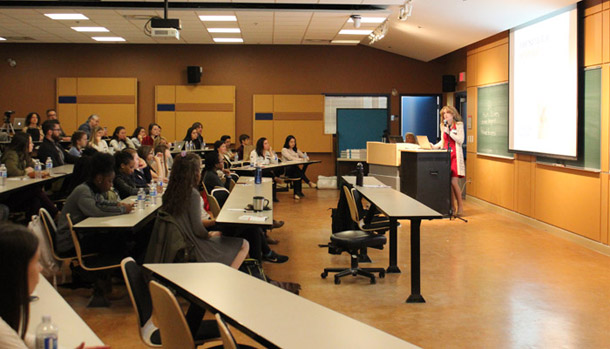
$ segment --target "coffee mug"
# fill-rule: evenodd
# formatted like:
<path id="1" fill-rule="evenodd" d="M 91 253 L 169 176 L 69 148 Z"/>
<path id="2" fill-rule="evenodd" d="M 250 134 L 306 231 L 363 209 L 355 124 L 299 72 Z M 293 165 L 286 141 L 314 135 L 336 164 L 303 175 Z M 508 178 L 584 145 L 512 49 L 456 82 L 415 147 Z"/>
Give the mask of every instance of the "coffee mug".
<path id="1" fill-rule="evenodd" d="M 261 196 L 254 196 L 253 199 L 253 204 L 252 204 L 254 212 L 255 211 L 261 211 L 269 205 L 269 200 Z"/>

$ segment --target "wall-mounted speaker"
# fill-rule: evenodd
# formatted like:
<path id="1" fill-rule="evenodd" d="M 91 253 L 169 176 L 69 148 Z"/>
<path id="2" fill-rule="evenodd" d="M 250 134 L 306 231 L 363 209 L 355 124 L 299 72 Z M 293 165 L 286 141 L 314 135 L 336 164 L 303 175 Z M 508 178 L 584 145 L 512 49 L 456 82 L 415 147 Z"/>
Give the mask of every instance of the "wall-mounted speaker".
<path id="1" fill-rule="evenodd" d="M 188 66 L 187 69 L 187 79 L 189 84 L 200 83 L 201 81 L 202 71 L 202 67 L 200 66 Z"/>
<path id="2" fill-rule="evenodd" d="M 443 75 L 442 78 L 442 92 L 454 92 L 456 88 L 456 77 L 453 75 Z"/>

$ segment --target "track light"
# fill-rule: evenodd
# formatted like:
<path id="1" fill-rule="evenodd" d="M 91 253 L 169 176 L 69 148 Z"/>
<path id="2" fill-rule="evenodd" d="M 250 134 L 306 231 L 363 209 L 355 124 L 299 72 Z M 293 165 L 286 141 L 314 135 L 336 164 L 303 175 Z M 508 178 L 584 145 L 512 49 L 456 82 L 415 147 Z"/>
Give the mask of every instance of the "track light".
<path id="1" fill-rule="evenodd" d="M 386 20 L 377 28 L 369 35 L 369 44 L 373 44 L 378 41 L 382 40 L 386 35 L 389 29 L 389 25 L 388 20 Z"/>
<path id="2" fill-rule="evenodd" d="M 398 19 L 401 21 L 406 21 L 408 17 L 410 17 L 412 13 L 413 6 L 412 4 L 412 0 L 406 0 L 404 4 L 400 7 Z"/>
<path id="3" fill-rule="evenodd" d="M 350 18 L 352 19 L 354 28 L 360 28 L 361 24 L 361 16 L 359 15 L 351 15 Z"/>

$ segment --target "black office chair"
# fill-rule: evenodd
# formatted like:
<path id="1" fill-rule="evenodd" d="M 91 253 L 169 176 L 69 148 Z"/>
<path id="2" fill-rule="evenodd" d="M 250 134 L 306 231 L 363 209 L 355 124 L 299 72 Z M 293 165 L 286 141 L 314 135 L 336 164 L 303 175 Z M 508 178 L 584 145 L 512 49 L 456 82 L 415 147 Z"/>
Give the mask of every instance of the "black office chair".
<path id="1" fill-rule="evenodd" d="M 350 268 L 325 268 L 320 277 L 326 278 L 329 272 L 336 272 L 334 283 L 340 285 L 340 278 L 350 274 L 354 276 L 359 275 L 365 276 L 369 278 L 371 284 L 376 284 L 376 279 L 374 273 L 379 273 L 380 279 L 385 277 L 385 268 L 360 268 L 358 263 L 359 259 L 359 253 L 369 247 L 382 249 L 387 240 L 385 236 L 370 231 L 354 230 L 349 230 L 332 234 L 331 239 L 332 244 L 340 249 L 349 253 L 351 257 L 351 264 Z M 352 218 L 357 214 L 356 204 L 350 190 L 346 188 L 346 197 Z"/>
<path id="2" fill-rule="evenodd" d="M 140 337 L 144 344 L 150 347 L 162 347 L 160 332 L 153 322 L 152 317 L 153 309 L 152 300 L 148 284 L 149 279 L 142 268 L 138 266 L 133 258 L 127 257 L 122 260 L 121 267 L 127 289 L 136 313 L 136 317 L 138 324 Z M 215 341 L 220 340 L 220 334 L 215 320 L 203 320 L 197 332 L 194 336 L 194 341 L 196 345 L 200 345 L 209 341 Z"/>

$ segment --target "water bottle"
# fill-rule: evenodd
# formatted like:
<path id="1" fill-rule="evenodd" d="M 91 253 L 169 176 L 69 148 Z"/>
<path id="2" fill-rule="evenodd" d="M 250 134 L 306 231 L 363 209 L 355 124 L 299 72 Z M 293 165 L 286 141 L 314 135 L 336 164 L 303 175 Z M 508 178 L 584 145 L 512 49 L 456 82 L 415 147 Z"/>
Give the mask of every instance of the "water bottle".
<path id="1" fill-rule="evenodd" d="M 0 167 L 0 186 L 4 186 L 6 185 L 7 173 L 7 169 L 5 165 L 6 164 L 1 164 Z"/>
<path id="2" fill-rule="evenodd" d="M 144 189 L 142 188 L 140 188 L 137 195 L 137 203 L 138 209 L 142 210 L 145 208 L 145 204 L 146 194 Z"/>
<path id="3" fill-rule="evenodd" d="M 357 172 L 356 175 L 356 185 L 359 186 L 363 186 L 364 168 L 363 164 L 360 162 L 359 162 L 356 167 Z"/>
<path id="4" fill-rule="evenodd" d="M 47 157 L 45 164 L 45 168 L 49 175 L 52 173 L 53 165 L 53 159 L 52 161 L 51 157 Z"/>
<path id="5" fill-rule="evenodd" d="M 262 169 L 257 163 L 255 166 L 255 184 L 261 184 L 262 182 Z"/>
<path id="6" fill-rule="evenodd" d="M 309 157 L 306 152 L 304 154 L 305 160 L 309 160 Z"/>
<path id="7" fill-rule="evenodd" d="M 239 155 L 237 151 L 234 155 L 234 161 L 237 162 L 239 161 Z"/>
<path id="8" fill-rule="evenodd" d="M 157 184 L 158 190 L 158 194 L 163 193 L 163 188 L 164 184 L 163 180 L 160 180 Z M 168 178 L 171 173 L 172 172 L 168 173 Z"/>
<path id="9" fill-rule="evenodd" d="M 51 322 L 51 318 L 48 314 L 42 317 L 42 322 L 38 326 L 36 330 L 36 349 L 57 349 L 58 345 L 58 328 Z"/>
<path id="10" fill-rule="evenodd" d="M 151 203 L 152 205 L 156 205 L 157 203 L 157 186 L 156 181 L 153 180 L 151 183 L 151 187 L 149 192 L 150 194 L 151 199 Z"/>
<path id="11" fill-rule="evenodd" d="M 42 177 L 42 173 L 41 164 L 39 160 L 35 160 L 35 164 L 34 168 L 35 172 L 35 178 L 37 179 L 41 179 Z"/>

